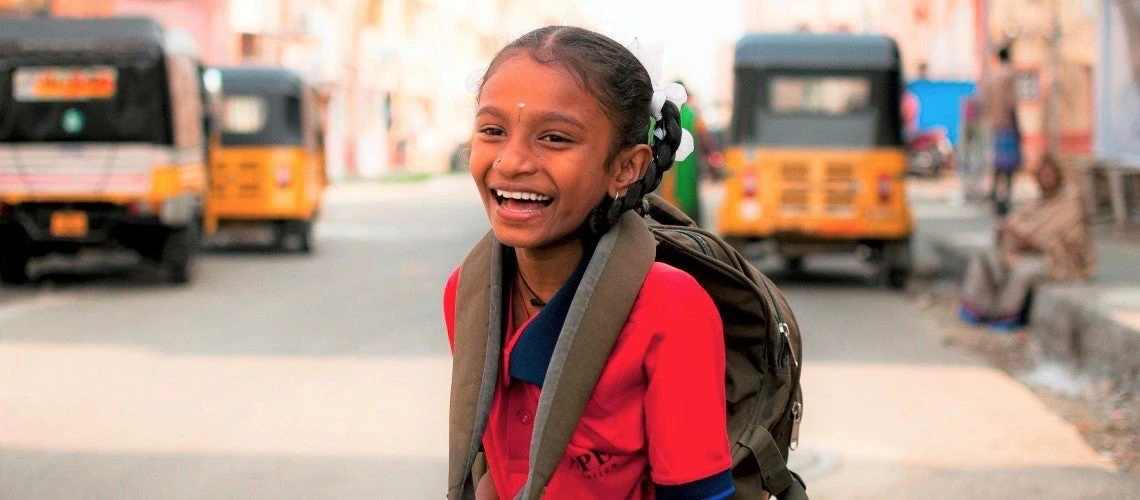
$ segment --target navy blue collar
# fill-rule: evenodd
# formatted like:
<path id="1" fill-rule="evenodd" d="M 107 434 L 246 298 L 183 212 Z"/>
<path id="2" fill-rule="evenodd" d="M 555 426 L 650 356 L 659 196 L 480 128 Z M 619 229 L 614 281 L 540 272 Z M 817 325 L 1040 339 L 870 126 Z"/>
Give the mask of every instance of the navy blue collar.
<path id="1" fill-rule="evenodd" d="M 590 252 L 586 251 L 574 272 L 550 300 L 527 325 L 510 353 L 509 373 L 512 378 L 542 386 L 558 339 L 575 294 L 583 277 L 590 258 Z M 503 268 L 517 272 L 514 250 L 508 246 L 503 253 L 505 262 Z M 511 288 L 505 283 L 509 276 L 513 281 L 514 276 L 504 272 L 504 295 L 508 298 Z M 504 300 L 504 306 L 510 301 Z"/>

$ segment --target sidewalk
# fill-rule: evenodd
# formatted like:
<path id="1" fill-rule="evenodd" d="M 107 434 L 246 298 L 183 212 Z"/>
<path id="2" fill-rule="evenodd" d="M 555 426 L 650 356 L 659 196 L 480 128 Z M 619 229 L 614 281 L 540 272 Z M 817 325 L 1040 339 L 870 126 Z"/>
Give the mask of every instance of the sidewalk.
<path id="1" fill-rule="evenodd" d="M 1140 389 L 1140 228 L 1134 228 L 1123 234 L 1104 226 L 1095 226 L 1094 230 L 1099 266 L 1094 279 L 1086 283 L 1045 285 L 1036 290 L 1030 321 L 1030 331 L 1048 357 L 1069 363 L 1093 377 L 1111 380 L 1119 391 L 1137 393 Z M 953 180 L 915 183 L 911 188 L 912 201 L 916 209 L 918 241 L 928 251 L 926 268 L 934 264 L 939 275 L 959 279 L 963 275 L 967 260 L 972 253 L 992 247 L 994 219 L 987 206 L 976 204 L 955 205 L 954 196 L 957 186 Z M 1037 195 L 1032 185 L 1024 178 L 1016 190 L 1015 201 L 1025 201 Z M 920 266 L 924 256 L 920 248 Z"/>

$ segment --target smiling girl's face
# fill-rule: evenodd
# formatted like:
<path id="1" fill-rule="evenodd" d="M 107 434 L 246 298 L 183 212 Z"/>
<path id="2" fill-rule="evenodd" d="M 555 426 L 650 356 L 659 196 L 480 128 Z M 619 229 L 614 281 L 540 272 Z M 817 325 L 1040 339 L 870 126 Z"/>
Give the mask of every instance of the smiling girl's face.
<path id="1" fill-rule="evenodd" d="M 500 63 L 482 86 L 478 102 L 470 160 L 471 172 L 479 190 L 495 235 L 504 244 L 518 248 L 543 248 L 573 239 L 589 212 L 598 205 L 606 194 L 620 194 L 632 180 L 624 168 L 612 168 L 608 165 L 614 136 L 614 126 L 597 101 L 557 64 L 540 64 L 525 53 L 520 53 Z M 617 165 L 625 155 L 618 155 L 611 163 Z"/>

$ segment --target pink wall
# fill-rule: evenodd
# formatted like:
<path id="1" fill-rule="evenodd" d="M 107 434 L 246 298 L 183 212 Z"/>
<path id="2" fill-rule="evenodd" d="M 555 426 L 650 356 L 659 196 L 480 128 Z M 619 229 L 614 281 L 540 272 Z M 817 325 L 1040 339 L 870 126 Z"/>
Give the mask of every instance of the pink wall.
<path id="1" fill-rule="evenodd" d="M 213 65 L 234 63 L 237 59 L 237 37 L 228 30 L 227 0 L 116 0 L 113 13 L 120 16 L 137 15 L 152 17 L 162 24 L 167 30 L 179 30 L 189 32 L 197 41 L 201 56 L 205 63 Z"/>

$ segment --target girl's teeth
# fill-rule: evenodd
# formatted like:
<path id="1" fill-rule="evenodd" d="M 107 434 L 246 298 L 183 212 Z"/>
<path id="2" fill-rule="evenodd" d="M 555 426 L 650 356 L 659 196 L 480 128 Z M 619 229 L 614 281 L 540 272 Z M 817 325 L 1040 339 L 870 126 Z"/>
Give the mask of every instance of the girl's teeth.
<path id="1" fill-rule="evenodd" d="M 497 195 L 504 198 L 520 200 L 539 201 L 545 201 L 551 199 L 547 196 L 541 195 L 535 193 L 513 192 L 509 192 L 498 190 L 496 190 Z"/>

